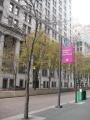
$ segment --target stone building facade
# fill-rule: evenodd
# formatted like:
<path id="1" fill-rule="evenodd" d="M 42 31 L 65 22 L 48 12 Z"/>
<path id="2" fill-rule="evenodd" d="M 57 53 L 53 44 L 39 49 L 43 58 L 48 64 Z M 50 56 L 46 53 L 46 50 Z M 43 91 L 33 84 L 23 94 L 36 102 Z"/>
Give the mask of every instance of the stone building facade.
<path id="1" fill-rule="evenodd" d="M 14 53 L 14 55 L 18 56 L 20 52 L 20 45 L 22 41 L 22 31 L 24 31 L 26 33 L 33 32 L 35 28 L 35 21 L 33 17 L 30 13 L 25 5 L 24 0 L 0 0 L 0 88 L 8 89 L 9 88 L 13 88 L 14 86 L 14 77 L 12 73 L 13 72 L 7 72 L 3 73 L 2 65 L 6 65 L 6 63 L 4 59 L 3 58 L 7 53 L 7 48 Z M 66 38 L 71 39 L 71 0 L 40 0 L 40 1 L 36 3 L 37 13 L 41 20 L 42 21 L 41 26 L 42 28 L 45 32 L 48 35 L 52 38 L 59 40 L 59 35 L 61 35 L 65 37 Z M 49 79 L 48 78 L 49 74 L 48 70 L 40 70 L 39 75 L 39 88 L 47 88 L 49 83 Z M 63 71 L 62 73 L 62 87 L 71 87 L 71 89 L 74 85 L 73 78 L 73 74 L 69 74 L 69 71 L 66 75 L 66 78 Z M 26 78 L 25 74 L 19 73 L 18 71 L 17 76 L 16 86 L 20 88 L 25 88 L 25 82 Z M 50 83 L 50 87 L 54 88 L 58 87 L 58 76 L 57 71 L 54 71 L 54 74 L 52 71 L 52 77 Z M 33 76 L 32 72 L 34 71 L 31 71 L 31 76 L 30 87 L 34 86 L 33 85 Z M 14 57 L 12 55 L 12 60 L 11 62 L 6 59 L 6 62 L 7 60 L 9 66 L 12 66 L 12 61 L 14 61 Z M 51 23 L 53 24 L 48 25 L 43 22 L 43 20 Z M 12 69 L 9 70 L 12 71 Z M 64 78 L 65 76 L 65 80 Z"/>

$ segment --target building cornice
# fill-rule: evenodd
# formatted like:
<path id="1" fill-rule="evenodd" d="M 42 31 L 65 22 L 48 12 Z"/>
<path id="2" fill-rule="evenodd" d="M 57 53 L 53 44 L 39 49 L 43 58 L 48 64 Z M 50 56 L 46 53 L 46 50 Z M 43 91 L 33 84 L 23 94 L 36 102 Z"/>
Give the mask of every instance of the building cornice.
<path id="1" fill-rule="evenodd" d="M 24 36 L 23 32 L 17 27 L 13 27 L 1 22 L 0 23 L 0 32 L 2 32 L 4 34 L 10 35 L 16 37 L 17 39 L 21 39 L 22 37 L 23 36 Z"/>

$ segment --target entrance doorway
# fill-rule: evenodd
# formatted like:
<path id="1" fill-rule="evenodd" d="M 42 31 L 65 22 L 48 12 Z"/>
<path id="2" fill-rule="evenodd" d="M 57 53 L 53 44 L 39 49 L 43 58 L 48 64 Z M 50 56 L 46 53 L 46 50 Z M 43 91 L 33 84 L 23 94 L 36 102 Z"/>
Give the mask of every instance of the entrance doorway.
<path id="1" fill-rule="evenodd" d="M 20 88 L 23 88 L 23 80 L 20 80 Z"/>
<path id="2" fill-rule="evenodd" d="M 6 89 L 8 85 L 8 78 L 3 78 L 3 88 Z"/>
<path id="3" fill-rule="evenodd" d="M 14 88 L 14 79 L 10 79 L 9 86 L 9 88 Z"/>

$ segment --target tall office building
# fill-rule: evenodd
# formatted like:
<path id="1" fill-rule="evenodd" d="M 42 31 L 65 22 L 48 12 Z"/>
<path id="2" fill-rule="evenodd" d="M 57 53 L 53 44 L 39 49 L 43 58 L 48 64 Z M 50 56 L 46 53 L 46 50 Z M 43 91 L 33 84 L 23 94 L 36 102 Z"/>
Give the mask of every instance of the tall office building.
<path id="1" fill-rule="evenodd" d="M 76 42 L 76 52 L 80 52 L 82 54 L 86 57 L 90 57 L 90 25 L 83 26 L 79 24 L 75 25 L 74 25 L 72 29 L 72 38 L 74 42 L 75 44 Z"/>
<path id="2" fill-rule="evenodd" d="M 0 67 L 1 69 L 3 64 L 4 65 L 6 64 L 4 60 L 3 61 L 3 56 L 6 57 L 4 56 L 8 53 L 7 52 L 12 51 L 16 56 L 19 55 L 20 49 L 20 45 L 22 38 L 22 31 L 29 33 L 35 30 L 35 22 L 34 18 L 32 14 L 32 6 L 28 8 L 25 3 L 24 0 L 0 0 Z M 41 22 L 40 26 L 42 30 L 44 30 L 46 34 L 48 34 L 50 37 L 56 39 L 54 40 L 59 40 L 59 35 L 61 35 L 69 39 L 71 38 L 71 0 L 36 0 L 39 2 L 36 2 L 36 9 L 37 15 L 39 19 Z M 0 74 L 0 88 L 9 88 L 14 86 L 14 82 L 13 75 L 9 72 L 12 71 L 12 69 L 10 69 L 10 71 L 5 73 Z M 25 78 L 24 74 L 19 74 L 18 72 L 17 79 L 18 79 L 16 85 L 22 87 L 26 86 L 25 85 Z M 13 56 L 11 61 L 8 62 L 8 66 L 12 66 L 10 67 L 12 68 L 13 63 L 12 63 L 14 60 L 14 56 Z M 8 50 L 9 47 L 9 51 Z M 2 72 L 2 69 L 1 70 Z"/>

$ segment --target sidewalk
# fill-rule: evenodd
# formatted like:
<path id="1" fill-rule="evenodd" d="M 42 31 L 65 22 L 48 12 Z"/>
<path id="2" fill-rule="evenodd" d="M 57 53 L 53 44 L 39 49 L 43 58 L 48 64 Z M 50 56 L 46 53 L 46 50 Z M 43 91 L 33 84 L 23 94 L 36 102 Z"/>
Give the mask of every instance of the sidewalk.
<path id="1" fill-rule="evenodd" d="M 38 116 L 39 116 L 43 118 L 45 119 L 43 120 L 90 120 L 90 98 L 87 99 L 87 100 L 80 103 L 74 104 L 76 103 L 66 104 L 68 105 L 63 105 L 63 108 L 57 109 L 59 108 L 55 108 L 47 110 L 46 111 L 35 114 L 33 115 Z"/>
<path id="2" fill-rule="evenodd" d="M 75 104 L 77 103 L 71 103 L 73 102 L 66 104 L 65 105 L 64 103 L 63 108 L 57 108 L 53 107 L 39 111 L 31 113 L 30 111 L 29 117 L 30 115 L 30 120 L 90 120 L 90 99 L 89 97 L 86 101 L 82 101 L 82 102 Z M 23 116 L 23 114 L 22 115 L 18 115 L 10 118 L 1 119 L 4 120 L 22 120 Z"/>

